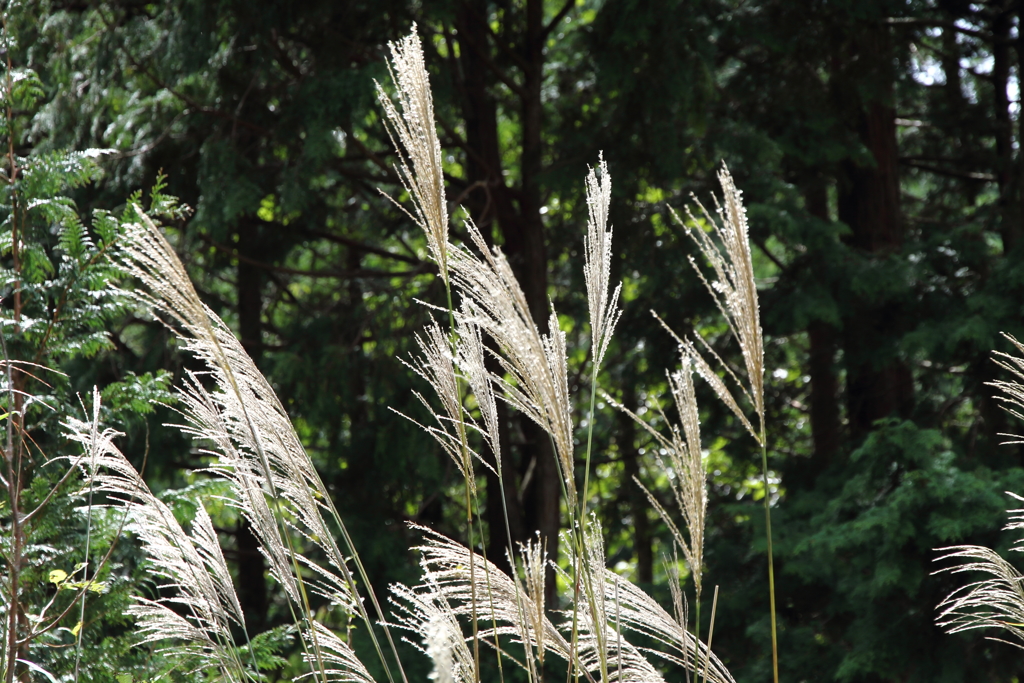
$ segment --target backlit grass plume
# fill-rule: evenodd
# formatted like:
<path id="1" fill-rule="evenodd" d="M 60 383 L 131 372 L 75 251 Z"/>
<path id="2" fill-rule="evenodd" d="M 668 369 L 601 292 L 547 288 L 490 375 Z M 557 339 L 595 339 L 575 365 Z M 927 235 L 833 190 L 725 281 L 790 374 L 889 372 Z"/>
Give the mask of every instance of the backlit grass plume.
<path id="1" fill-rule="evenodd" d="M 701 448 L 699 415 L 694 388 L 691 358 L 683 352 L 681 369 L 666 376 L 681 423 L 677 425 L 658 409 L 662 422 L 668 426 L 670 434 L 666 436 L 627 408 L 608 397 L 609 401 L 625 412 L 654 439 L 657 445 L 656 458 L 664 470 L 661 453 L 666 457 L 674 475 L 669 480 L 674 498 L 683 518 L 688 533 L 685 537 L 655 496 L 639 480 L 635 481 L 644 491 L 651 505 L 666 524 L 689 565 L 698 604 L 702 593 L 704 531 L 707 505 L 707 473 Z"/>
<path id="2" fill-rule="evenodd" d="M 610 281 L 612 228 L 608 222 L 611 197 L 611 179 L 603 156 L 599 161 L 597 169 L 590 169 L 586 181 L 586 191 L 588 210 L 587 234 L 585 240 L 585 252 L 586 256 L 584 268 L 591 328 L 593 362 L 596 368 L 600 366 L 621 313 L 617 306 L 622 287 L 621 282 L 609 296 Z"/>
<path id="3" fill-rule="evenodd" d="M 201 302 L 172 247 L 145 214 L 138 210 L 139 222 L 128 230 L 119 257 L 122 267 L 144 287 L 133 293 L 176 331 L 187 349 L 205 364 L 216 389 L 210 390 L 194 377 L 181 392 L 187 433 L 215 447 L 208 452 L 218 460 L 212 469 L 232 483 L 235 494 L 232 501 L 249 521 L 270 564 L 272 574 L 286 589 L 306 654 L 318 661 L 319 680 L 326 680 L 324 653 L 320 645 L 307 585 L 338 607 L 355 612 L 366 624 L 388 677 L 392 678 L 389 664 L 373 633 L 373 623 L 357 594 L 355 581 L 348 564 L 350 555 L 380 619 L 384 614 L 369 588 L 370 583 L 328 490 L 318 475 L 275 392 L 222 320 Z M 327 560 L 322 565 L 312 562 L 301 552 L 306 541 L 315 544 Z M 347 548 L 344 554 L 335 539 L 339 536 Z"/>
<path id="4" fill-rule="evenodd" d="M 761 448 L 768 569 L 773 668 L 773 680 L 778 683 L 778 653 L 771 518 L 771 490 L 768 470 L 764 396 L 764 350 L 757 292 L 749 241 L 747 220 L 741 192 L 737 189 L 728 168 L 723 165 L 717 176 L 723 191 L 722 201 L 714 198 L 717 221 L 695 197 L 704 224 L 710 226 L 710 231 L 687 209 L 691 224 L 687 230 L 715 275 L 710 282 L 692 256 L 690 262 L 726 320 L 742 354 L 746 377 L 745 384 L 727 365 L 698 332 L 694 334 L 700 346 L 689 339 L 682 339 L 662 323 L 679 343 L 683 356 L 690 359 L 701 376 L 753 437 Z M 756 415 L 757 428 L 737 401 L 732 391 L 707 360 L 706 355 L 711 357 L 752 406 Z M 686 225 L 673 210 L 673 215 L 680 224 Z"/>
<path id="5" fill-rule="evenodd" d="M 482 401 L 481 407 L 487 431 L 476 429 L 476 425 L 463 409 L 460 382 L 462 378 L 457 373 L 456 359 L 452 354 L 450 338 L 443 332 L 436 321 L 431 320 L 422 335 L 416 334 L 416 340 L 421 353 L 406 365 L 427 382 L 441 401 L 443 413 L 435 413 L 428 400 L 417 391 L 413 393 L 436 420 L 436 425 L 425 426 L 404 415 L 433 437 L 451 458 L 474 495 L 477 491 L 472 459 L 474 455 L 485 466 L 492 470 L 491 465 L 469 448 L 467 429 L 482 431 L 489 437 L 492 432 L 496 433 L 496 410 L 489 380 L 476 378 L 483 363 L 483 353 L 479 333 L 470 325 L 462 325 L 463 335 L 457 337 L 460 365 L 471 368 L 473 383 Z"/>
<path id="6" fill-rule="evenodd" d="M 1016 641 L 991 638 L 1024 649 L 1024 575 L 989 547 L 963 545 L 936 549 L 942 554 L 936 562 L 953 561 L 952 565 L 937 571 L 955 574 L 968 573 L 979 573 L 987 577 L 964 586 L 951 593 L 938 607 L 939 612 L 935 622 L 950 634 L 978 628 L 1001 628 L 1014 637 Z M 995 362 L 1013 377 L 1009 380 L 1001 380 L 988 383 L 1000 392 L 996 397 L 1008 413 L 1024 421 L 1024 363 L 1024 346 L 1011 335 L 1003 334 L 1005 338 L 1012 343 L 1019 355 L 995 352 Z M 1024 509 L 1012 509 L 1004 530 L 1024 530 Z M 1009 439 L 1004 444 L 1024 444 L 1024 437 L 1012 434 L 1002 434 Z M 1011 546 L 1011 551 L 1024 552 L 1024 540 L 1018 540 Z M 1024 501 L 1024 497 L 1008 492 L 1015 500 Z"/>
<path id="7" fill-rule="evenodd" d="M 231 483 L 230 501 L 251 524 L 274 579 L 281 584 L 312 679 L 322 682 L 369 683 L 372 678 L 348 643 L 323 623 L 335 610 L 361 618 L 390 682 L 395 683 L 391 662 L 405 680 L 388 624 L 410 631 L 410 641 L 431 658 L 438 683 L 478 683 L 481 643 L 524 668 L 530 683 L 540 683 L 553 656 L 564 660 L 567 676 L 598 683 L 664 683 L 660 672 L 628 638 L 629 632 L 641 634 L 667 650 L 658 656 L 718 683 L 733 681 L 709 649 L 633 584 L 607 569 L 600 527 L 587 519 L 576 488 L 574 427 L 569 389 L 566 340 L 553 309 L 543 334 L 506 257 L 468 220 L 468 245 L 449 243 L 440 147 L 434 129 L 433 104 L 416 31 L 392 47 L 392 75 L 398 91 L 397 105 L 377 86 L 399 157 L 398 173 L 413 202 L 412 218 L 424 231 L 431 254 L 440 267 L 448 295 L 450 330 L 432 321 L 418 338 L 420 353 L 409 366 L 433 388 L 443 407 L 436 411 L 420 396 L 437 423 L 426 428 L 455 462 L 466 482 L 467 547 L 422 527 L 422 579 L 412 587 L 394 585 L 391 590 L 396 613 L 388 620 L 370 588 L 371 582 L 331 498 L 274 391 L 224 322 L 200 300 L 173 248 L 145 214 L 127 231 L 118 261 L 142 285 L 135 295 L 171 328 L 206 369 L 189 375 L 180 391 L 184 431 L 198 440 L 211 461 L 210 471 Z M 181 616 L 159 601 L 138 603 L 145 639 L 176 635 L 229 680 L 251 679 L 256 673 L 239 660 L 231 635 L 244 630 L 244 622 L 208 514 L 200 510 L 190 537 L 170 517 L 96 427 L 76 426 L 79 442 L 99 442 L 106 474 L 94 484 L 153 527 L 150 555 L 169 584 L 178 589 Z M 562 579 L 571 587 L 559 625 L 544 612 L 545 574 L 551 567 L 539 543 L 525 546 L 517 559 L 509 549 L 510 576 L 475 551 L 473 535 L 475 445 L 482 439 L 501 463 L 497 401 L 501 398 L 550 435 L 571 520 Z M 678 475 L 675 489 L 689 532 L 687 542 L 662 509 L 700 584 L 706 495 L 690 360 L 702 369 L 700 358 L 685 356 L 683 370 L 669 377 L 683 425 L 661 440 Z M 619 316 L 619 287 L 611 291 L 610 178 L 603 160 L 587 175 L 588 219 L 585 272 L 591 325 L 594 383 Z M 757 357 L 762 352 L 751 273 L 749 292 L 722 294 L 724 308 L 742 344 L 751 344 L 750 325 L 756 328 Z M 726 224 L 747 235 L 739 195 L 725 172 Z M 743 265 L 710 261 L 737 292 L 750 259 Z M 374 633 L 382 625 L 394 657 L 388 658 Z M 467 386 L 477 398 L 474 413 L 464 407 Z M 374 606 L 374 620 L 362 603 L 365 597 Z M 753 296 L 741 309 L 734 299 Z M 459 308 L 451 305 L 452 291 L 459 295 Z"/>
<path id="8" fill-rule="evenodd" d="M 960 587 L 944 599 L 938 607 L 937 624 L 951 634 L 979 628 L 1001 628 L 1013 636 L 1018 642 L 992 638 L 1024 649 L 1024 575 L 992 549 L 980 546 L 954 546 L 937 549 L 944 553 L 935 561 L 955 561 L 955 565 L 938 571 L 955 574 L 966 573 L 979 573 L 988 577 Z M 1006 528 L 1020 528 L 1024 525 L 1019 522 Z"/>
<path id="9" fill-rule="evenodd" d="M 467 231 L 479 256 L 466 247 L 448 246 L 452 282 L 464 298 L 458 317 L 491 338 L 499 350 L 497 357 L 503 371 L 503 375 L 492 375 L 492 381 L 509 404 L 530 418 L 552 437 L 569 504 L 575 508 L 577 501 L 574 464 L 573 425 L 568 385 L 565 333 L 560 330 L 557 316 L 552 310 L 548 334 L 542 334 L 532 318 L 526 298 L 505 256 L 499 248 L 488 246 L 476 226 L 467 220 Z"/>
<path id="10" fill-rule="evenodd" d="M 397 90 L 397 106 L 379 83 L 375 82 L 379 100 L 385 112 L 387 129 L 399 158 L 396 169 L 404 188 L 412 198 L 414 215 L 409 214 L 426 235 L 430 254 L 440 268 L 441 277 L 448 283 L 447 251 L 448 231 L 448 215 L 444 189 L 441 146 L 436 133 L 432 96 L 420 41 L 414 24 L 410 35 L 400 41 L 389 43 L 391 58 L 388 65 L 392 81 Z"/>
<path id="11" fill-rule="evenodd" d="M 79 463 L 92 492 L 105 496 L 108 506 L 127 514 L 125 531 L 136 534 L 149 560 L 152 574 L 158 581 L 163 597 L 152 599 L 137 597 L 128 612 L 136 621 L 140 644 L 157 643 L 157 654 L 190 663 L 188 673 L 217 671 L 227 681 L 251 680 L 256 672 L 242 660 L 234 635 L 236 631 L 244 631 L 244 621 L 241 608 L 211 520 L 202 502 L 197 502 L 191 535 L 186 533 L 167 506 L 153 494 L 134 468 L 113 443 L 119 433 L 101 427 L 99 420 L 99 393 L 93 392 L 93 420 L 86 422 L 73 419 L 66 425 L 66 437 L 82 446 L 85 456 Z"/>
<path id="12" fill-rule="evenodd" d="M 572 656 L 569 644 L 544 613 L 542 592 L 538 594 L 514 578 L 508 576 L 492 563 L 451 539 L 425 528 L 414 527 L 424 533 L 424 542 L 419 548 L 424 575 L 415 590 L 399 585 L 391 589 L 398 599 L 409 603 L 410 594 L 431 596 L 434 601 L 442 599 L 455 616 L 477 620 L 482 628 L 476 635 L 485 642 L 496 643 L 499 638 L 504 639 L 506 649 L 509 642 L 523 645 L 526 660 L 516 662 L 525 669 L 530 681 L 538 681 L 545 652 L 553 652 L 567 662 Z M 470 566 L 481 567 L 474 574 L 469 571 Z"/>
<path id="13" fill-rule="evenodd" d="M 728 170 L 724 165 L 717 175 L 723 191 L 722 203 L 714 197 L 717 221 L 695 197 L 704 222 L 712 227 L 711 233 L 705 231 L 688 207 L 687 212 L 691 222 L 687 231 L 714 272 L 714 279 L 709 282 L 694 259 L 690 258 L 691 264 L 725 318 L 733 335 L 739 344 L 746 372 L 747 385 L 740 381 L 698 334 L 701 349 L 688 340 L 682 341 L 698 372 L 711 386 L 721 399 L 744 425 L 761 446 L 764 442 L 764 375 L 763 340 L 759 317 L 759 306 L 749 242 L 747 221 L 741 193 L 736 187 Z M 728 388 L 704 357 L 703 353 L 710 355 L 729 376 L 754 408 L 761 429 L 756 429 Z M 677 221 L 686 224 L 673 212 Z"/>

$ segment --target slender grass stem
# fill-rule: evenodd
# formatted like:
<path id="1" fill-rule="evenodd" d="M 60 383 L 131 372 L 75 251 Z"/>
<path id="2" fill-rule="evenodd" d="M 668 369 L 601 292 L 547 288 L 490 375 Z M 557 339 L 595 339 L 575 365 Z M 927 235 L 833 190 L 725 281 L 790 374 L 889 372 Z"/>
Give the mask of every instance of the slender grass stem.
<path id="1" fill-rule="evenodd" d="M 598 373 L 599 369 L 595 360 L 595 362 L 592 375 L 587 445 L 585 460 L 584 485 L 580 497 L 580 518 L 585 520 L 586 514 L 586 508 L 589 490 L 589 482 L 592 448 L 593 432 L 595 417 L 596 396 L 598 381 Z"/>
<path id="2" fill-rule="evenodd" d="M 473 681 L 480 681 L 479 630 L 475 575 L 475 553 L 473 549 L 473 514 L 471 477 L 472 477 L 472 459 L 469 455 L 465 426 L 462 421 L 461 381 L 456 377 L 456 381 L 460 387 L 459 392 L 460 399 L 458 403 L 460 414 L 457 426 L 461 443 L 463 461 L 466 473 L 465 482 L 465 493 L 467 516 L 467 536 L 469 551 L 471 606 L 471 623 L 473 646 Z M 451 350 L 453 361 L 457 358 L 458 344 L 454 315 L 454 310 L 450 282 L 444 278 L 450 329 Z"/>
<path id="3" fill-rule="evenodd" d="M 478 511 L 476 517 L 478 528 L 478 534 L 481 541 L 481 553 L 484 560 L 483 566 L 485 578 L 485 583 L 487 587 L 487 596 L 490 603 L 490 608 L 492 617 L 491 621 L 494 632 L 494 645 L 499 673 L 499 682 L 504 683 L 504 678 L 502 658 L 502 652 L 500 644 L 500 638 L 497 632 L 497 620 L 495 616 L 495 608 L 489 568 L 488 566 L 485 537 L 483 530 L 482 521 Z"/>
<path id="4" fill-rule="evenodd" d="M 84 555 L 83 582 L 87 588 L 89 584 L 88 572 L 91 547 L 91 540 L 93 513 L 93 487 L 90 485 L 87 507 L 87 523 Z M 78 627 L 75 650 L 74 682 L 78 683 L 80 670 L 81 651 L 84 629 L 85 606 L 87 590 L 83 590 L 81 594 Z M 95 439 L 96 433 L 96 427 L 93 431 L 93 442 L 91 446 L 92 460 L 90 471 L 93 479 L 96 475 L 96 465 L 95 461 L 96 447 Z"/>
<path id="5" fill-rule="evenodd" d="M 706 683 L 710 665 L 712 653 L 711 649 L 716 613 L 719 588 L 716 584 L 713 599 L 711 618 L 709 629 L 706 660 L 704 670 L 703 683 Z M 698 655 L 699 653 L 699 644 L 698 646 Z"/>
<path id="6" fill-rule="evenodd" d="M 764 484 L 764 501 L 767 547 L 770 607 L 773 669 L 773 683 L 778 683 L 779 679 L 778 666 L 778 656 L 775 589 L 774 578 L 773 555 L 770 503 L 770 490 L 768 474 L 767 451 L 764 426 L 762 420 L 761 435 L 763 480 Z"/>
<path id="7" fill-rule="evenodd" d="M 694 661 L 694 665 L 692 673 L 694 683 L 697 683 L 699 667 L 699 651 L 700 639 L 699 635 L 700 627 L 700 594 L 695 591 L 695 615 L 694 634 L 696 643 L 696 647 Z"/>

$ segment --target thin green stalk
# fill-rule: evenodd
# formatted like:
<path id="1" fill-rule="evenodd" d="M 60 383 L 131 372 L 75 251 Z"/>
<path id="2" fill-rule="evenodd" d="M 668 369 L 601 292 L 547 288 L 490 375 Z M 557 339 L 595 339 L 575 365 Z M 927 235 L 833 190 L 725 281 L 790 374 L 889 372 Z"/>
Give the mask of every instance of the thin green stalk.
<path id="1" fill-rule="evenodd" d="M 572 632 L 574 648 L 577 641 L 577 615 L 580 581 L 580 563 L 584 564 L 583 571 L 586 591 L 592 614 L 596 614 L 594 608 L 596 604 L 585 549 L 585 535 L 581 525 L 585 523 L 589 484 L 596 402 L 596 393 L 598 382 L 599 366 L 595 358 L 592 370 L 592 375 L 587 445 L 585 459 L 584 485 L 579 498 L 579 514 L 580 526 L 574 525 L 577 546 L 575 567 L 573 624 Z M 603 630 L 599 628 L 594 631 L 598 642 L 599 659 L 601 666 L 602 680 L 607 680 L 607 665 L 605 649 L 602 644 Z"/>
<path id="2" fill-rule="evenodd" d="M 475 553 L 473 549 L 473 525 L 472 504 L 470 488 L 470 483 L 467 476 L 465 489 L 467 512 L 467 530 L 469 547 L 470 569 L 471 611 L 472 632 L 474 659 L 473 681 L 479 681 L 479 646 L 477 614 L 475 574 Z"/>
<path id="3" fill-rule="evenodd" d="M 480 681 L 480 662 L 477 613 L 475 574 L 475 553 L 473 549 L 473 513 L 471 488 L 472 466 L 472 460 L 468 453 L 467 439 L 464 425 L 461 418 L 462 407 L 460 390 L 459 403 L 460 419 L 457 424 L 466 471 L 465 486 L 465 493 L 467 516 L 467 530 L 469 553 L 471 605 L 471 624 L 473 645 L 474 667 L 472 681 Z M 457 357 L 457 336 L 455 324 L 453 303 L 450 284 L 447 278 L 444 279 L 451 336 L 451 350 L 453 359 Z"/>
<path id="4" fill-rule="evenodd" d="M 697 683 L 699 664 L 699 650 L 700 640 L 699 636 L 700 624 L 700 595 L 695 590 L 695 623 L 694 632 L 696 643 L 696 650 L 694 659 L 693 676 L 694 683 Z"/>
<path id="5" fill-rule="evenodd" d="M 592 375 L 589 418 L 588 425 L 588 435 L 585 462 L 585 467 L 584 486 L 582 490 L 582 495 L 580 499 L 581 514 L 580 515 L 581 519 L 586 519 L 586 509 L 589 486 L 589 480 L 592 448 L 593 432 L 595 418 L 596 392 L 598 381 L 598 373 L 599 369 L 595 360 Z"/>
<path id="6" fill-rule="evenodd" d="M 485 562 L 483 566 L 487 588 L 487 593 L 491 608 L 492 620 L 492 626 L 494 630 L 495 647 L 497 662 L 499 673 L 499 682 L 504 683 L 502 656 L 500 641 L 497 631 L 498 630 L 493 599 L 493 590 L 491 586 L 490 574 L 487 561 L 487 557 L 485 537 L 483 530 L 482 521 L 478 512 L 476 516 L 479 536 L 481 540 L 481 553 Z M 479 501 L 475 501 L 479 506 Z"/>
<path id="7" fill-rule="evenodd" d="M 87 588 L 89 584 L 88 570 L 89 566 L 93 512 L 93 487 L 90 485 L 87 508 L 88 507 L 83 573 L 83 582 Z M 75 650 L 74 682 L 78 683 L 80 668 L 81 649 L 84 631 L 84 615 L 87 590 L 83 590 L 81 594 L 78 627 Z M 98 426 L 93 425 L 91 451 L 92 456 L 91 477 L 95 480 L 96 472 L 96 450 L 95 437 Z"/>
<path id="8" fill-rule="evenodd" d="M 703 679 L 703 683 L 707 683 L 707 678 L 712 654 L 711 647 L 716 614 L 719 586 L 716 584 L 713 600 L 711 619 L 709 627 L 709 640 L 707 646 L 707 653 Z M 699 645 L 698 647 L 698 655 L 699 653 Z"/>
<path id="9" fill-rule="evenodd" d="M 761 430 L 762 464 L 764 487 L 764 506 L 765 512 L 770 602 L 773 670 L 773 683 L 778 683 L 779 679 L 778 668 L 778 657 L 775 590 L 774 579 L 773 556 L 770 505 L 770 491 L 768 474 L 767 453 L 764 425 L 762 418 Z"/>

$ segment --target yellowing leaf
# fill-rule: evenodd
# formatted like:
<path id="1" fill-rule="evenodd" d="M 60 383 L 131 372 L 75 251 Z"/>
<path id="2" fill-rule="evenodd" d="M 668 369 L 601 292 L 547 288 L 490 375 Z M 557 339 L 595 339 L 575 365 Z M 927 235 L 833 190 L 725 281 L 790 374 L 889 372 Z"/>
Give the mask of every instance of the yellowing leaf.
<path id="1" fill-rule="evenodd" d="M 48 581 L 54 584 L 59 585 L 66 579 L 68 575 L 65 571 L 58 569 L 54 569 L 49 574 Z"/>

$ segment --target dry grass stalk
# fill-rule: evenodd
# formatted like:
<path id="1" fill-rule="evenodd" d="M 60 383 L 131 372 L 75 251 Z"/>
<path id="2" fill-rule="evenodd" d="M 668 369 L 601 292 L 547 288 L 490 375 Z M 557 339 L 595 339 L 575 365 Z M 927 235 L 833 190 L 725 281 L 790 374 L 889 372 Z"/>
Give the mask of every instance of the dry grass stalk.
<path id="1" fill-rule="evenodd" d="M 429 657 L 435 666 L 432 679 L 442 683 L 473 683 L 475 672 L 474 658 L 468 647 L 456 614 L 443 593 L 428 574 L 415 590 L 399 584 L 391 586 L 392 597 L 391 602 L 396 606 L 397 612 L 393 617 L 395 626 L 417 634 L 423 641 L 423 646 L 411 640 L 407 641 Z"/>
<path id="2" fill-rule="evenodd" d="M 1020 356 L 1016 356 L 1001 352 L 994 352 L 996 364 L 1010 373 L 1016 379 L 1009 381 L 995 381 L 987 383 L 1001 392 L 995 398 L 1002 403 L 1004 410 L 1020 420 L 1024 420 L 1024 384 L 1020 383 L 1024 381 L 1024 346 L 1014 336 L 1003 333 L 1004 337 L 1013 344 Z M 1024 443 L 1024 437 L 1010 434 L 1001 434 L 1012 439 L 1003 444 L 1017 444 Z"/>
<path id="3" fill-rule="evenodd" d="M 565 546 L 570 549 L 569 565 L 581 568 L 589 575 L 576 578 L 583 581 L 585 594 L 572 609 L 564 612 L 563 631 L 576 632 L 575 655 L 585 670 L 601 675 L 601 681 L 621 681 L 633 683 L 662 683 L 663 679 L 658 671 L 647 661 L 642 652 L 622 637 L 621 627 L 629 627 L 623 615 L 628 610 L 624 602 L 626 594 L 643 593 L 629 582 L 606 569 L 601 527 L 592 517 L 582 534 L 587 559 L 574 557 L 575 545 L 567 538 Z M 571 581 L 570 577 L 560 570 L 564 580 Z M 652 618 L 653 613 L 640 618 Z"/>
<path id="4" fill-rule="evenodd" d="M 656 452 L 663 452 L 676 476 L 669 479 L 673 495 L 686 525 L 687 537 L 682 534 L 668 513 L 649 490 L 639 480 L 635 481 L 644 491 L 652 506 L 666 524 L 689 565 L 698 602 L 702 592 L 704 532 L 707 503 L 707 474 L 701 447 L 699 414 L 695 394 L 690 356 L 683 352 L 681 369 L 667 376 L 671 393 L 681 420 L 681 426 L 673 423 L 659 407 L 658 412 L 662 420 L 670 428 L 668 438 L 633 412 L 606 396 L 610 403 L 628 414 L 633 420 L 653 437 L 657 445 Z M 661 455 L 656 455 L 659 465 L 665 470 Z"/>
<path id="5" fill-rule="evenodd" d="M 417 548 L 421 552 L 424 577 L 413 593 L 439 592 L 455 615 L 476 620 L 485 627 L 477 633 L 483 642 L 507 637 L 524 646 L 527 660 L 517 663 L 525 669 L 531 681 L 538 681 L 539 667 L 547 650 L 568 661 L 571 655 L 571 647 L 545 615 L 543 607 L 543 592 L 537 595 L 528 582 L 526 587 L 505 574 L 492 563 L 443 535 L 421 527 L 413 527 L 425 533 L 425 543 Z M 482 567 L 483 571 L 469 572 L 470 565 Z M 398 591 L 404 593 L 413 590 L 399 585 Z M 503 649 L 503 654 L 509 658 L 507 650 Z M 543 564 L 539 569 L 543 577 Z M 543 583 L 538 587 L 543 591 Z"/>
<path id="6" fill-rule="evenodd" d="M 320 644 L 322 661 L 326 665 L 321 678 L 329 683 L 375 683 L 374 679 L 349 645 L 338 637 L 335 633 L 314 620 L 313 625 L 317 632 L 316 639 Z M 313 669 L 319 664 L 307 654 L 306 659 L 307 664 Z M 300 676 L 297 680 L 305 678 L 320 676 L 319 672 L 314 671 Z M 306 633 L 305 640 L 310 641 L 315 640 L 313 634 Z"/>
<path id="7" fill-rule="evenodd" d="M 375 83 L 379 100 L 386 114 L 386 126 L 399 159 L 396 169 L 404 188 L 412 198 L 415 215 L 408 214 L 426 235 L 431 256 L 439 266 L 441 275 L 447 286 L 448 280 L 447 252 L 448 232 L 448 216 L 444 188 L 441 147 L 436 132 L 431 90 L 418 35 L 414 24 L 410 35 L 400 41 L 389 43 L 392 58 L 388 64 L 392 81 L 397 89 L 398 101 L 397 107 L 379 83 Z"/>
<path id="8" fill-rule="evenodd" d="M 197 438 L 215 444 L 218 462 L 212 469 L 228 479 L 235 487 L 235 502 L 252 525 L 275 578 L 280 581 L 305 624 L 299 634 L 314 640 L 304 644 L 323 665 L 317 630 L 310 627 L 313 617 L 301 566 L 313 569 L 313 587 L 335 604 L 357 612 L 369 627 L 373 623 L 356 594 L 355 583 L 344 555 L 335 541 L 335 528 L 341 535 L 369 591 L 369 582 L 330 495 L 311 462 L 275 392 L 222 320 L 201 302 L 171 246 L 150 219 L 139 210 L 140 222 L 127 231 L 120 255 L 121 266 L 143 284 L 144 290 L 133 293 L 158 315 L 163 316 L 193 354 L 205 363 L 217 389 L 211 392 L 193 378 L 182 392 L 182 407 L 188 423 L 183 429 Z M 302 555 L 293 532 L 319 547 L 327 559 L 326 566 L 313 563 Z M 390 679 L 387 662 L 371 628 L 370 634 Z M 333 519 L 334 530 L 324 521 L 324 513 Z M 370 597 L 380 616 L 382 612 L 371 591 Z"/>
<path id="9" fill-rule="evenodd" d="M 608 222 L 611 193 L 611 179 L 602 155 L 596 169 L 590 169 L 586 181 L 586 191 L 588 210 L 588 222 L 585 243 L 585 262 L 584 269 L 591 328 L 593 361 L 595 369 L 601 365 L 609 343 L 621 313 L 617 306 L 622 287 L 621 282 L 609 297 L 612 229 Z"/>
<path id="10" fill-rule="evenodd" d="M 65 427 L 67 438 L 82 445 L 91 466 L 80 465 L 92 491 L 107 497 L 108 505 L 125 511 L 128 517 L 125 531 L 136 534 L 150 560 L 152 573 L 170 595 L 154 600 L 137 597 L 127 613 L 136 619 L 140 644 L 159 643 L 158 654 L 196 661 L 192 673 L 202 670 L 219 672 L 227 681 L 245 681 L 248 672 L 239 658 L 232 630 L 245 628 L 242 611 L 211 520 L 202 504 L 198 503 L 191 536 L 185 532 L 167 506 L 155 497 L 133 467 L 114 444 L 117 432 L 102 429 L 98 421 L 99 395 L 94 393 L 94 418 L 90 423 L 71 419 Z"/>
<path id="11" fill-rule="evenodd" d="M 492 379 L 485 365 L 485 349 L 481 330 L 467 314 L 458 317 L 456 330 L 457 340 L 457 365 L 462 374 L 462 379 L 467 383 L 474 395 L 483 425 L 473 425 L 482 435 L 495 459 L 497 473 L 501 473 L 502 454 L 499 433 L 497 403 Z"/>
<path id="12" fill-rule="evenodd" d="M 565 334 L 559 329 L 557 317 L 552 311 L 547 335 L 541 334 L 533 320 L 523 292 L 501 249 L 488 247 L 476 226 L 469 220 L 467 230 L 481 257 L 477 256 L 467 248 L 450 245 L 449 262 L 452 282 L 464 298 L 458 317 L 464 325 L 473 325 L 493 339 L 500 351 L 497 358 L 506 376 L 492 376 L 492 380 L 512 407 L 522 412 L 552 436 L 570 506 L 577 506 L 574 466 L 573 426 L 568 388 Z"/>
<path id="13" fill-rule="evenodd" d="M 954 560 L 955 564 L 937 571 L 953 573 L 977 572 L 990 577 L 969 584 L 954 591 L 939 604 L 936 622 L 950 634 L 979 628 L 1002 628 L 1021 642 L 1008 641 L 998 638 L 991 638 L 1024 649 L 1024 576 L 1017 569 L 991 549 L 985 547 L 960 545 L 936 549 L 942 554 L 936 561 Z M 1008 413 L 1024 420 L 1024 353 L 1024 345 L 1010 335 L 1004 334 L 1020 355 L 995 352 L 995 362 L 1014 377 L 1009 381 L 996 381 L 988 383 L 1000 391 L 996 397 Z M 1012 509 L 1005 530 L 1024 529 L 1024 509 Z M 1006 444 L 1024 444 L 1024 437 L 1003 433 L 1009 439 Z M 1010 550 L 1024 552 L 1024 540 L 1018 540 Z M 1008 492 L 1015 500 L 1024 501 L 1024 497 Z"/>
<path id="14" fill-rule="evenodd" d="M 993 550 L 979 546 L 953 546 L 937 549 L 944 554 L 935 561 L 955 560 L 957 564 L 938 571 L 952 573 L 979 572 L 990 577 L 964 586 L 954 591 L 938 606 L 939 613 L 935 622 L 950 634 L 978 628 L 1002 628 L 1022 642 L 1020 643 L 994 638 L 1024 649 L 1024 580 L 1024 576 Z"/>
<path id="15" fill-rule="evenodd" d="M 717 176 L 722 187 L 724 205 L 715 198 L 717 221 L 700 202 L 694 198 L 706 222 L 713 227 L 713 233 L 721 242 L 721 248 L 687 208 L 691 223 L 688 232 L 716 274 L 710 283 L 691 256 L 691 264 L 714 299 L 739 344 L 744 361 L 748 385 L 744 386 L 706 344 L 701 344 L 730 375 L 753 406 L 760 422 L 760 430 L 755 430 L 724 383 L 718 378 L 693 343 L 683 342 L 689 354 L 693 355 L 698 373 L 708 381 L 719 396 L 744 424 L 759 444 L 764 445 L 764 382 L 763 341 L 759 318 L 759 306 L 748 236 L 748 227 L 741 192 L 737 189 L 725 165 Z M 673 212 L 677 221 L 686 224 Z"/>
<path id="16" fill-rule="evenodd" d="M 395 412 L 416 424 L 433 437 L 455 463 L 472 494 L 476 496 L 476 483 L 472 460 L 474 456 L 489 469 L 495 469 L 469 447 L 467 428 L 482 432 L 489 443 L 497 444 L 497 420 L 493 394 L 490 390 L 490 383 L 485 370 L 481 378 L 483 358 L 482 343 L 478 329 L 468 322 L 459 326 L 462 332 L 457 341 L 459 369 L 469 368 L 470 383 L 476 390 L 485 425 L 481 430 L 463 408 L 460 381 L 449 338 L 433 319 L 424 331 L 424 335 L 415 335 L 421 354 L 406 365 L 427 382 L 441 401 L 444 413 L 436 413 L 425 397 L 417 391 L 413 393 L 436 420 L 437 426 L 426 426 L 399 412 Z"/>
<path id="17" fill-rule="evenodd" d="M 538 535 L 537 539 L 520 545 L 519 554 L 523 572 L 523 591 L 525 598 L 516 597 L 521 606 L 524 622 L 528 624 L 534 633 L 543 633 L 546 627 L 546 617 L 544 611 L 548 558 L 543 542 Z M 544 640 L 539 639 L 536 651 L 538 667 L 541 671 L 544 665 L 545 653 Z M 509 557 L 510 566 L 516 566 L 515 558 Z M 533 681 L 538 678 L 533 676 Z"/>
<path id="18" fill-rule="evenodd" d="M 707 666 L 707 679 L 719 683 L 733 683 L 733 678 L 723 664 L 714 654 L 710 654 L 706 645 L 700 642 L 686 629 L 686 610 L 682 595 L 678 588 L 678 581 L 671 581 L 670 586 L 674 588 L 674 601 L 678 614 L 674 619 L 653 599 L 634 585 L 609 571 L 605 571 L 606 583 L 618 582 L 618 616 L 623 627 L 651 638 L 665 649 L 645 649 L 644 651 L 692 671 Z"/>

